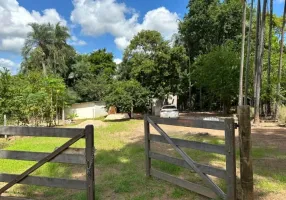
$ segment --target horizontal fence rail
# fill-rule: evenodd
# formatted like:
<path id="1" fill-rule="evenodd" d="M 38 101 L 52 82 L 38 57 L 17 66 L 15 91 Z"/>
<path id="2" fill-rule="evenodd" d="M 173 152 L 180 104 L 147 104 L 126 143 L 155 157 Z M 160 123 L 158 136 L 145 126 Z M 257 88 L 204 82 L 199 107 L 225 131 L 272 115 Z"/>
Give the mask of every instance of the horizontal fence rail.
<path id="1" fill-rule="evenodd" d="M 236 200 L 236 169 L 235 152 L 234 121 L 232 118 L 218 119 L 219 118 L 210 119 L 206 118 L 202 119 L 167 119 L 145 115 L 144 120 L 145 137 L 146 171 L 146 176 L 152 176 L 164 180 L 202 195 L 211 198 L 215 198 L 219 197 L 223 199 L 232 200 Z M 167 125 L 191 127 L 218 130 L 224 130 L 225 141 L 224 145 L 211 144 L 203 142 L 192 141 L 170 137 L 158 124 L 163 124 Z M 151 159 L 166 162 L 181 167 L 185 168 L 197 173 L 206 185 L 207 187 L 187 181 L 157 170 L 151 167 Z M 225 169 L 203 164 L 197 163 L 181 148 L 189 148 L 202 151 L 224 155 L 226 159 L 226 167 Z M 161 143 L 170 144 L 174 149 L 183 159 L 177 158 L 151 151 L 151 141 L 155 146 L 157 142 Z M 210 175 L 225 180 L 227 187 L 226 193 L 220 189 L 221 188 L 212 181 L 208 175 Z M 161 135 L 150 134 L 150 123 L 153 127 Z"/>
<path id="2" fill-rule="evenodd" d="M 188 164 L 185 160 L 172 157 L 157 153 L 153 152 L 149 152 L 150 158 L 166 162 L 172 164 L 182 167 L 192 170 L 194 170 Z M 226 170 L 214 167 L 208 165 L 198 164 L 200 163 L 195 163 L 195 164 L 203 173 L 217 177 L 222 179 L 226 179 L 227 178 L 226 174 Z"/>
<path id="3" fill-rule="evenodd" d="M 68 189 L 72 189 L 85 190 L 86 188 L 86 181 L 77 180 L 67 179 L 52 178 L 48 177 L 32 176 L 27 176 L 23 181 L 19 182 L 19 184 L 32 185 L 42 186 L 53 187 L 64 188 Z M 9 182 L 15 179 L 18 175 L 12 174 L 6 174 L 2 173 L 1 175 L 0 173 L 0 178 L 1 182 Z M 1 200 L 1 196 L 0 198 Z"/>
<path id="4" fill-rule="evenodd" d="M 87 125 L 85 129 L 69 128 L 57 128 L 35 127 L 0 127 L 0 135 L 17 136 L 54 137 L 60 137 L 71 138 L 61 146 L 56 148 L 53 152 L 36 152 L 24 151 L 4 150 L 0 150 L 0 159 L 24 160 L 29 161 L 39 161 L 20 175 L 12 174 L 0 173 L 0 182 L 8 183 L 4 187 L 0 188 L 0 200 L 22 200 L 29 200 L 25 198 L 6 196 L 2 196 L 3 193 L 16 184 L 34 185 L 41 186 L 62 188 L 71 189 L 86 190 L 87 194 L 87 200 L 94 200 L 95 196 L 94 185 L 94 155 L 95 151 L 94 146 L 94 129 L 92 125 Z M 61 163 L 85 165 L 86 167 L 86 180 L 80 180 L 56 178 L 51 177 L 31 176 L 29 175 L 47 162 Z M 85 138 L 85 148 L 71 148 L 69 147 L 82 138 Z"/>
<path id="5" fill-rule="evenodd" d="M 176 126 L 180 126 L 198 128 L 210 129 L 221 130 L 225 130 L 225 127 L 224 122 L 222 119 L 217 121 L 213 121 L 208 119 L 209 118 L 201 119 L 179 119 L 165 118 L 161 118 L 152 116 L 148 116 L 148 118 L 152 120 L 154 123 L 159 124 L 171 125 Z"/>
<path id="6" fill-rule="evenodd" d="M 4 127 L 0 127 L 0 135 L 17 136 L 28 136 L 47 137 L 57 137 L 72 138 L 79 134 L 80 132 L 84 132 L 84 129 L 80 128 L 59 128 L 39 127 L 21 127 L 8 126 Z"/>
<path id="7" fill-rule="evenodd" d="M 151 168 L 151 175 L 157 178 L 161 179 L 179 186 L 184 188 L 195 192 L 202 195 L 206 196 L 210 198 L 217 198 L 217 196 L 212 190 L 208 188 L 191 182 L 177 178 L 177 177 L 167 174 Z"/>
<path id="8" fill-rule="evenodd" d="M 1 199 L 2 200 L 31 200 L 33 199 L 29 199 L 20 197 L 15 197 L 5 196 L 1 196 L 0 200 Z"/>
<path id="9" fill-rule="evenodd" d="M 203 151 L 224 155 L 226 154 L 224 145 L 217 145 L 200 142 L 184 140 L 181 139 L 171 138 L 174 143 L 178 146 L 188 148 L 190 148 Z M 168 141 L 163 137 L 159 135 L 150 134 L 150 140 L 155 142 L 159 142 L 168 144 Z"/>
<path id="10" fill-rule="evenodd" d="M 39 161 L 49 155 L 51 153 L 36 152 L 16 151 L 4 150 L 0 150 L 0 158 L 5 159 L 21 160 L 32 161 Z M 86 164 L 86 160 L 84 155 L 70 154 L 62 154 L 49 161 L 51 162 L 56 163 L 60 163 L 79 164 L 84 165 Z"/>

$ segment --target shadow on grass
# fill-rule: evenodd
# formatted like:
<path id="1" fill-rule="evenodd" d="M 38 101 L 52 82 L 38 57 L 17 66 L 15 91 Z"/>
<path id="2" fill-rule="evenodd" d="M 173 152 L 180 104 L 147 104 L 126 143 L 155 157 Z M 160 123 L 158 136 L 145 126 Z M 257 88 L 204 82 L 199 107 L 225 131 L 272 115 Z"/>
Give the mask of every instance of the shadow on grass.
<path id="1" fill-rule="evenodd" d="M 121 148 L 114 150 L 97 149 L 95 160 L 96 192 L 96 200 L 115 199 L 132 199 L 136 200 L 167 199 L 194 199 L 203 200 L 207 198 L 160 180 L 153 178 L 146 178 L 145 173 L 145 158 L 144 139 L 142 135 L 135 142 L 126 144 Z M 30 198 L 37 199 L 66 200 L 85 200 L 86 198 L 85 191 L 79 191 L 33 186 L 27 186 L 21 185 L 16 188 L 15 192 L 20 193 Z M 203 184 L 200 178 L 192 171 L 170 164 L 154 160 L 152 163 L 152 167 L 161 171 L 184 179 L 199 184 Z M 62 178 L 67 178 L 71 176 L 71 171 L 70 166 L 61 164 L 49 164 L 34 174 L 44 176 Z M 187 150 L 187 153 L 191 156 L 196 157 L 196 160 L 213 160 L 218 158 L 215 154 L 203 153 L 193 150 Z M 216 181 L 220 186 L 224 187 L 223 183 Z M 162 146 L 161 143 L 156 143 L 156 146 Z M 170 155 L 178 156 L 169 151 Z M 161 153 L 166 153 L 163 148 Z"/>
<path id="2" fill-rule="evenodd" d="M 144 139 L 143 134 L 133 142 L 125 141 L 124 145 L 114 149 L 97 148 L 95 160 L 96 196 L 96 200 L 131 199 L 137 200 L 166 199 L 194 199 L 203 200 L 207 198 L 160 180 L 145 177 L 145 160 Z M 255 181 L 255 186 L 260 190 L 256 192 L 256 196 L 265 197 L 274 190 L 281 191 L 286 182 L 286 175 L 284 167 L 285 159 L 278 159 L 275 148 L 271 151 L 255 142 L 253 150 Z M 33 186 L 21 186 L 17 192 L 36 199 L 67 200 L 86 200 L 85 191 L 68 190 Z M 203 184 L 200 178 L 194 172 L 174 165 L 159 161 L 153 160 L 152 166 L 161 171 L 184 179 L 199 184 Z M 204 152 L 190 149 L 184 149 L 191 158 L 200 163 L 208 164 L 223 167 L 224 157 L 217 154 Z M 60 164 L 46 167 L 47 172 L 38 173 L 54 177 L 70 177 L 72 171 L 71 167 Z M 223 144 L 224 140 L 220 137 L 196 134 L 182 134 L 182 138 L 192 140 L 211 143 L 212 144 Z M 180 158 L 170 145 L 158 143 L 152 143 L 152 151 Z M 113 141 L 119 139 L 114 136 L 106 136 L 106 143 L 114 146 Z M 224 180 L 218 179 L 213 180 L 225 191 L 226 186 Z M 115 127 L 105 128 L 113 131 L 117 130 L 117 123 Z M 262 136 L 261 141 L 268 139 L 272 136 Z M 285 140 L 285 137 L 279 133 L 276 137 L 281 137 Z M 237 155 L 237 166 L 239 166 L 239 158 Z M 97 146 L 99 141 L 95 139 L 95 145 Z M 100 136 L 101 141 L 105 139 L 103 136 Z M 273 159 L 268 161 L 263 158 L 269 158 Z M 120 130 L 125 129 L 121 127 Z"/>

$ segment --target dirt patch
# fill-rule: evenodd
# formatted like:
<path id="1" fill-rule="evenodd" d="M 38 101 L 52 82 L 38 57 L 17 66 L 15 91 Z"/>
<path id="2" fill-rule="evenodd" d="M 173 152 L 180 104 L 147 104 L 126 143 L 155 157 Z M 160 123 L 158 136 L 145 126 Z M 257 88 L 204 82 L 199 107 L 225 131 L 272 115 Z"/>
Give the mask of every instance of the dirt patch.
<path id="1" fill-rule="evenodd" d="M 75 128 L 84 128 L 88 125 L 93 125 L 95 127 L 103 127 L 107 126 L 107 123 L 99 120 L 88 120 L 84 121 L 81 123 L 77 125 L 72 126 Z"/>

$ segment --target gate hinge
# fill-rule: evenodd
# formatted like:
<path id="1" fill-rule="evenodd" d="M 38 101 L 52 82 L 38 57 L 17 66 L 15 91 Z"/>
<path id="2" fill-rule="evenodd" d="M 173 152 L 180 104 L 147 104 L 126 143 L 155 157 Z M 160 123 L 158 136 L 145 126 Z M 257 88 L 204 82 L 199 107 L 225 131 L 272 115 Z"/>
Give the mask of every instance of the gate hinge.
<path id="1" fill-rule="evenodd" d="M 236 129 L 240 126 L 239 125 L 238 123 L 234 123 L 234 129 Z"/>

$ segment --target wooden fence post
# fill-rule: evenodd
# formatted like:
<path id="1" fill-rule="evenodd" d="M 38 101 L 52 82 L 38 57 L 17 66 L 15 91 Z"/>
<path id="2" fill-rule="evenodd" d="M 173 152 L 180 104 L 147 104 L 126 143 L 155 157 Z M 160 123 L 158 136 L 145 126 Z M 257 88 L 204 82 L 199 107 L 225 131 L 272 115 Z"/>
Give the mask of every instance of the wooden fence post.
<path id="1" fill-rule="evenodd" d="M 151 159 L 149 155 L 150 149 L 150 125 L 148 121 L 148 117 L 146 113 L 144 116 L 144 125 L 145 141 L 145 157 L 146 155 L 145 159 L 146 175 L 148 177 L 150 177 L 151 163 Z"/>
<path id="2" fill-rule="evenodd" d="M 94 129 L 93 125 L 87 125 L 85 128 L 86 149 L 86 171 L 87 195 L 87 199 L 90 200 L 94 200 L 95 198 L 95 184 L 94 165 L 94 156 L 95 152 L 94 143 Z"/>
<path id="3" fill-rule="evenodd" d="M 250 200 L 254 199 L 253 192 L 253 167 L 251 153 L 252 144 L 251 139 L 251 132 L 250 111 L 250 107 L 248 106 L 239 106 L 238 109 L 239 134 L 240 154 L 240 169 L 241 179 L 242 195 L 242 199 L 245 200 Z"/>
<path id="4" fill-rule="evenodd" d="M 226 118 L 228 119 L 225 119 L 225 138 L 226 158 L 226 167 L 227 177 L 226 181 L 227 185 L 227 200 L 236 200 L 236 163 L 235 144 L 235 138 L 234 123 L 234 119 L 230 118 Z"/>

